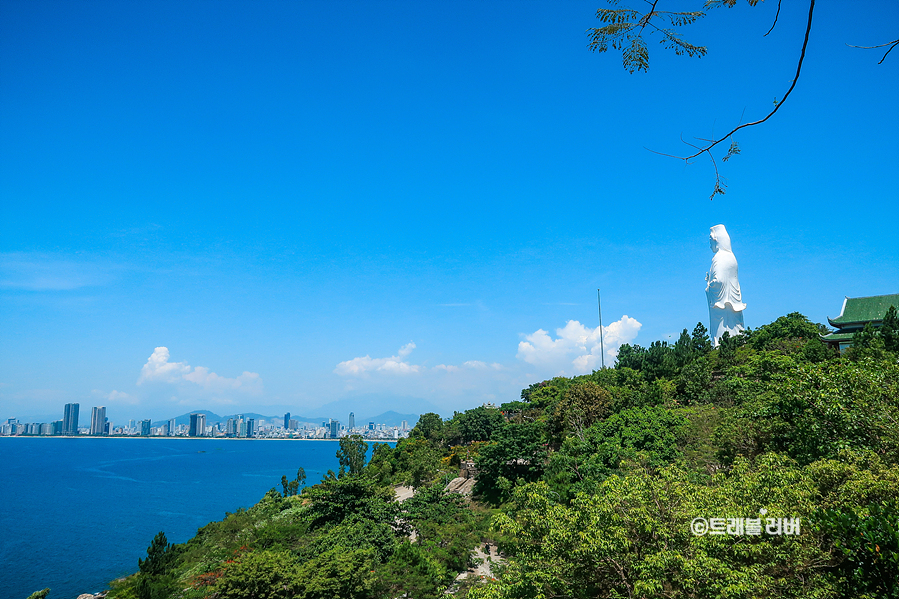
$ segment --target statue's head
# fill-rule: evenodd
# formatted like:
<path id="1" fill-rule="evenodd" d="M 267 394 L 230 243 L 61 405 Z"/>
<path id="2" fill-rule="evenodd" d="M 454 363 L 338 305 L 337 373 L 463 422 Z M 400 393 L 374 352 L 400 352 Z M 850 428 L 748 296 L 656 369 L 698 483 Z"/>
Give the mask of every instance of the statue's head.
<path id="1" fill-rule="evenodd" d="M 730 238 L 723 224 L 714 225 L 710 230 L 710 246 L 713 252 L 721 250 L 731 252 L 731 245 Z"/>

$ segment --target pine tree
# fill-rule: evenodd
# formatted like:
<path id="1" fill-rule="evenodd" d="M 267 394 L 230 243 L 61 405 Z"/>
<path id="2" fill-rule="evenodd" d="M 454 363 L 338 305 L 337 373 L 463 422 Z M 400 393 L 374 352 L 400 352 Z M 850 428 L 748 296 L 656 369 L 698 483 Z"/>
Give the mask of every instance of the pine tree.
<path id="1" fill-rule="evenodd" d="M 153 576 L 163 574 L 167 569 L 170 561 L 174 554 L 171 550 L 173 545 L 168 543 L 165 534 L 161 531 L 156 535 L 147 551 L 147 558 L 143 560 L 139 558 L 139 569 L 142 573 Z"/>
<path id="2" fill-rule="evenodd" d="M 691 340 L 693 351 L 699 354 L 707 354 L 712 348 L 710 339 L 708 335 L 708 331 L 700 321 L 693 330 Z"/>
<path id="3" fill-rule="evenodd" d="M 895 306 L 891 305 L 883 319 L 880 333 L 883 340 L 885 349 L 888 351 L 899 352 L 899 315 Z"/>
<path id="4" fill-rule="evenodd" d="M 681 368 L 692 360 L 694 356 L 694 347 L 693 349 L 691 338 L 686 328 L 684 328 L 674 347 L 674 354 L 676 363 L 678 368 Z"/>

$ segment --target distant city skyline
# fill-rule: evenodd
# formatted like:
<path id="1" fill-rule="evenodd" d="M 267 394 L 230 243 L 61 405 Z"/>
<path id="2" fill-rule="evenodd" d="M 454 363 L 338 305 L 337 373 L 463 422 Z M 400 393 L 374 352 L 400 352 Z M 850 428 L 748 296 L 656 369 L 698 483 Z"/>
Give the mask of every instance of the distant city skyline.
<path id="1" fill-rule="evenodd" d="M 0 413 L 32 422 L 58 421 L 62 405 L 103 406 L 114 425 L 207 409 L 222 413 L 299 414 L 321 417 L 435 411 L 445 416 L 489 402 L 513 402 L 530 383 L 611 365 L 620 344 L 667 341 L 709 319 L 703 278 L 710 263 L 709 227 L 725 224 L 738 257 L 745 325 L 754 328 L 797 310 L 818 323 L 836 315 L 843 298 L 895 293 L 899 272 L 897 205 L 899 55 L 855 48 L 894 39 L 899 2 L 818 3 L 801 77 L 774 117 L 734 135 L 741 153 L 714 165 L 704 157 L 690 165 L 649 151 L 678 154 L 695 138 L 708 138 L 767 114 L 793 81 L 807 19 L 807 6 L 766 2 L 713 11 L 684 30 L 685 39 L 709 49 L 702 59 L 678 56 L 653 42 L 649 72 L 628 74 L 616 53 L 591 53 L 587 34 L 603 1 L 442 3 L 426 2 L 229 2 L 4 0 L 0 31 Z M 600 347 L 596 290 L 602 289 L 604 355 Z M 718 166 L 728 192 L 709 200 Z"/>
<path id="2" fill-rule="evenodd" d="M 240 414 L 219 416 L 207 410 L 193 412 L 155 423 L 149 419 L 128 419 L 127 424 L 115 425 L 107 416 L 105 406 L 92 406 L 90 420 L 87 426 L 81 426 L 78 420 L 80 403 L 67 403 L 63 409 L 63 418 L 58 420 L 52 419 L 48 422 L 24 422 L 15 417 L 0 419 L 0 436 L 103 436 L 186 436 L 191 437 L 230 436 L 241 438 L 251 438 L 271 430 L 290 431 L 310 430 L 314 418 L 302 417 L 293 418 L 289 412 L 282 415 L 265 416 L 253 414 Z M 354 411 L 349 413 L 346 427 L 338 418 L 330 418 L 322 423 L 320 436 L 335 439 L 347 434 L 360 433 L 369 437 L 373 431 L 394 429 L 394 438 L 402 436 L 411 429 L 406 418 L 413 417 L 417 418 L 418 414 L 401 414 L 389 411 L 374 417 L 380 420 L 386 419 L 391 422 L 369 422 L 368 426 L 356 427 Z M 215 420 L 207 424 L 207 415 L 215 416 Z M 186 419 L 185 424 L 177 424 L 178 419 Z M 267 439 L 271 434 L 263 434 Z"/>

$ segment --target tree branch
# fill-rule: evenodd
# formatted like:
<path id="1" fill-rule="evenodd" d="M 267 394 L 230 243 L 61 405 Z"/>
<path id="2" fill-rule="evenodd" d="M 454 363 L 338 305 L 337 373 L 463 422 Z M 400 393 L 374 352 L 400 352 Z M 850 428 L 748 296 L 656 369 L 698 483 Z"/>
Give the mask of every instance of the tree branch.
<path id="1" fill-rule="evenodd" d="M 654 14 L 656 6 L 659 0 L 654 0 L 651 5 L 650 9 L 643 17 L 640 22 L 641 27 L 640 28 L 640 33 L 637 35 L 641 35 L 643 30 L 650 20 Z"/>
<path id="2" fill-rule="evenodd" d="M 742 124 L 736 127 L 726 134 L 708 145 L 701 148 L 695 153 L 689 156 L 677 158 L 688 161 L 699 156 L 704 152 L 708 152 L 716 146 L 729 138 L 737 131 L 744 128 L 761 124 L 766 121 L 777 112 L 789 96 L 795 87 L 801 71 L 810 35 L 813 17 L 813 12 L 815 5 L 815 0 L 810 0 L 808 20 L 803 43 L 797 67 L 797 70 L 791 85 L 781 100 L 768 115 L 761 119 L 756 121 Z M 716 194 L 718 187 L 716 183 Z"/>
<path id="3" fill-rule="evenodd" d="M 861 46 L 857 45 L 845 44 L 850 47 L 864 49 L 872 49 L 890 46 L 881 59 L 877 64 L 882 64 L 887 56 L 893 48 L 899 45 L 899 39 L 886 43 L 873 46 Z"/>
<path id="4" fill-rule="evenodd" d="M 778 0 L 778 4 L 777 9 L 775 16 L 774 21 L 770 29 L 766 33 L 763 37 L 767 37 L 773 30 L 777 23 L 778 18 L 781 7 L 781 1 L 783 0 Z"/>

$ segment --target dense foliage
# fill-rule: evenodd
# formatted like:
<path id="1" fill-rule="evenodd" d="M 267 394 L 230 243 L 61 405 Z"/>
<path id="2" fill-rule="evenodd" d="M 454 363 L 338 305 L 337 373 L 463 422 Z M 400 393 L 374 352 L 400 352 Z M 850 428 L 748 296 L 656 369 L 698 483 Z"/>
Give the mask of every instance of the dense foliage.
<path id="1" fill-rule="evenodd" d="M 447 418 L 425 413 L 406 440 L 375 446 L 366 465 L 367 444 L 359 437 L 342 438 L 337 454 L 340 469 L 306 488 L 302 468 L 293 482 L 286 477 L 254 506 L 207 525 L 185 545 L 169 545 L 161 532 L 152 542 L 135 575 L 115 583 L 111 598 L 435 598 L 449 592 L 474 599 L 570 597 L 712 598 L 791 597 L 796 598 L 899 597 L 899 320 L 892 309 L 882 329 L 859 332 L 852 350 L 840 356 L 819 340 L 823 328 L 795 312 L 738 337 L 727 337 L 714 350 L 703 325 L 684 331 L 674 344 L 622 345 L 616 366 L 573 378 L 559 377 L 531 385 L 514 402 L 472 409 Z M 498 544 L 506 559 L 492 565 L 494 578 L 456 580 L 476 561 L 473 551 L 486 543 Z M 478 475 L 473 499 L 446 491 L 463 462 L 473 462 Z M 395 485 L 414 487 L 416 493 L 404 502 L 395 501 Z M 711 525 L 719 517 L 721 529 L 693 531 L 697 518 Z"/>

